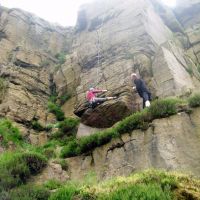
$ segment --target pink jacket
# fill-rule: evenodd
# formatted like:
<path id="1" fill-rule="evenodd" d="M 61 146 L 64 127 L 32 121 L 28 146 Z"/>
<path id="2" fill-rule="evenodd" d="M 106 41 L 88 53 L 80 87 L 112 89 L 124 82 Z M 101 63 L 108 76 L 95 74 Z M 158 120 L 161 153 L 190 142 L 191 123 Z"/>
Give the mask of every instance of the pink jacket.
<path id="1" fill-rule="evenodd" d="M 104 91 L 103 90 L 93 89 L 95 90 L 87 91 L 86 95 L 86 99 L 90 102 L 93 101 L 96 96 L 96 93 L 100 93 Z"/>

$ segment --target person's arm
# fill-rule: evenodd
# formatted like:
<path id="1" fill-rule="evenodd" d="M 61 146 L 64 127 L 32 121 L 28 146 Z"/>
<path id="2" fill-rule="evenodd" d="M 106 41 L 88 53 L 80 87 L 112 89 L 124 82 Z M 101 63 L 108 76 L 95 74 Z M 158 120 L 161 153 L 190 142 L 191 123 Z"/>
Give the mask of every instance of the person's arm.
<path id="1" fill-rule="evenodd" d="M 96 89 L 91 92 L 96 93 L 107 92 L 107 90 L 104 90 Z"/>

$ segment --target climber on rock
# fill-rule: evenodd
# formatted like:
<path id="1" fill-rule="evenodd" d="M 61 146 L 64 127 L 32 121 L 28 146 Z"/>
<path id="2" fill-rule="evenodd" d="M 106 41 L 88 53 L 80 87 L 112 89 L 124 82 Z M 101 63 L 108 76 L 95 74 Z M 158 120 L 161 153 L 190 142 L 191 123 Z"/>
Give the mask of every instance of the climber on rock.
<path id="1" fill-rule="evenodd" d="M 131 78 L 133 82 L 134 86 L 135 85 L 133 88 L 134 90 L 136 89 L 139 95 L 143 100 L 143 108 L 148 107 L 150 106 L 151 96 L 151 94 L 147 88 L 145 83 L 142 79 L 137 76 L 137 74 L 133 73 L 132 75 L 131 73 Z"/>
<path id="2" fill-rule="evenodd" d="M 86 98 L 92 108 L 94 108 L 101 103 L 102 103 L 108 100 L 116 99 L 118 97 L 110 97 L 100 98 L 96 96 L 97 94 L 98 93 L 107 92 L 107 90 L 102 90 L 98 89 L 90 88 L 88 92 L 87 90 L 86 97 Z"/>

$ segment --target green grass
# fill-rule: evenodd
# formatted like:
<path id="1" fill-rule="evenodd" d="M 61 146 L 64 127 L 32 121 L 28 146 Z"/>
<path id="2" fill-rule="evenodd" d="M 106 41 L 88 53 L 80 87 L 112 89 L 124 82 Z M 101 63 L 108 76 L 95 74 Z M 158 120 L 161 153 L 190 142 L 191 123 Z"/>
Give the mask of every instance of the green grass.
<path id="1" fill-rule="evenodd" d="M 21 136 L 18 128 L 14 126 L 13 125 L 11 121 L 7 119 L 3 118 L 1 119 L 0 120 L 0 135 L 4 137 L 3 138 L 2 145 L 7 147 L 9 142 L 10 141 L 11 141 L 15 144 L 17 145 L 21 145 L 23 142 L 22 136 Z"/>
<path id="2" fill-rule="evenodd" d="M 97 199 L 101 200 L 131 200 L 140 200 L 138 199 L 145 200 L 170 200 L 172 199 L 172 195 L 171 191 L 167 189 L 167 188 L 163 190 L 160 185 L 155 183 L 156 184 L 145 184 L 131 185 L 127 187 L 123 187 L 119 189 L 118 190 L 106 195 L 100 195 L 102 196 Z"/>
<path id="3" fill-rule="evenodd" d="M 151 105 L 149 109 L 149 111 L 153 119 L 161 118 L 170 116 L 176 114 L 177 114 L 177 105 L 179 105 L 184 102 L 183 101 L 179 99 L 173 98 L 166 98 L 168 99 L 155 100 Z"/>
<path id="4" fill-rule="evenodd" d="M 176 199 L 187 200 L 191 197 L 190 199 L 199 199 L 197 198 L 200 194 L 200 180 L 193 179 L 192 177 L 180 174 L 173 172 L 168 172 L 160 170 L 149 170 L 142 172 L 131 175 L 127 177 L 118 177 L 102 182 L 97 183 L 96 179 L 90 178 L 92 177 L 89 173 L 90 181 L 84 181 L 84 183 L 77 182 L 68 182 L 60 189 L 51 195 L 50 200 L 72 200 L 76 199 L 83 200 L 131 200 L 129 199 L 138 200 L 172 200 Z"/>
<path id="5" fill-rule="evenodd" d="M 76 128 L 80 121 L 79 119 L 73 118 L 66 118 L 65 120 L 59 123 L 58 127 L 62 133 L 63 132 L 66 133 L 73 130 L 75 128 Z"/>
<path id="6" fill-rule="evenodd" d="M 18 188 L 11 190 L 9 193 L 10 200 L 48 200 L 50 196 L 50 194 L 49 190 L 44 187 L 39 186 L 27 185 L 26 186 L 22 186 Z M 7 199 L 9 200 L 9 198 Z"/>
<path id="7" fill-rule="evenodd" d="M 62 139 L 60 140 L 66 139 L 72 136 L 75 137 L 75 135 L 77 131 L 77 127 L 80 121 L 80 120 L 76 118 L 72 118 L 68 117 L 70 118 L 65 118 L 64 121 L 59 122 L 57 126 L 58 129 L 59 130 L 51 135 L 51 139 L 59 139 L 57 140 Z"/>
<path id="8" fill-rule="evenodd" d="M 71 186 L 67 186 L 64 188 L 60 189 L 53 194 L 51 196 L 49 199 L 50 200 L 72 200 L 75 195 L 76 194 L 78 193 L 77 188 L 73 185 L 69 185 Z"/>
<path id="9" fill-rule="evenodd" d="M 62 183 L 54 179 L 50 179 L 52 180 L 49 180 L 44 183 L 44 187 L 50 190 L 58 189 L 58 188 L 62 187 Z"/>
<path id="10" fill-rule="evenodd" d="M 31 175 L 34 175 L 41 171 L 41 169 L 45 166 L 46 166 L 47 162 L 46 158 L 40 154 L 33 152 L 27 152 L 29 153 L 21 152 L 6 152 L 0 155 L 0 187 L 3 188 L 8 189 L 24 184 Z"/>
<path id="11" fill-rule="evenodd" d="M 48 102 L 48 108 L 49 112 L 53 113 L 56 117 L 57 120 L 59 121 L 63 121 L 65 119 L 64 112 L 62 111 L 60 106 L 55 103 L 51 102 Z"/>
<path id="12" fill-rule="evenodd" d="M 195 94 L 189 98 L 189 105 L 192 107 L 199 107 L 200 105 L 200 93 L 196 93 L 198 94 Z"/>
<path id="13" fill-rule="evenodd" d="M 143 172 L 137 173 L 128 177 L 118 177 L 102 183 L 91 186 L 93 187 L 83 188 L 80 193 L 82 197 L 86 196 L 89 197 L 96 197 L 93 199 L 103 200 L 116 200 L 121 199 L 126 200 L 131 199 L 160 200 L 168 200 L 177 199 L 187 199 L 187 196 L 180 198 L 179 194 L 185 191 L 195 196 L 200 194 L 200 181 L 191 178 L 191 177 L 179 174 L 172 172 L 168 172 L 157 170 L 148 170 Z M 91 199 L 93 198 L 89 198 L 87 199 Z M 85 199 L 81 198 L 79 199 Z"/>
<path id="14" fill-rule="evenodd" d="M 58 59 L 60 65 L 64 64 L 66 60 L 65 55 L 65 54 L 66 53 L 62 52 L 57 54 L 56 53 L 55 58 Z"/>

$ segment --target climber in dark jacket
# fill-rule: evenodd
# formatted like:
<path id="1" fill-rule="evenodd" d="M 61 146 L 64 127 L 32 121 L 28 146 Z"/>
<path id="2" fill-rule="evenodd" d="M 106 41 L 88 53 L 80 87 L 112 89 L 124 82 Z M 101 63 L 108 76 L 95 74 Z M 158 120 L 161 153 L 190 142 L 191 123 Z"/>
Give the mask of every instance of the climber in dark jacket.
<path id="1" fill-rule="evenodd" d="M 151 94 L 147 88 L 145 82 L 140 78 L 138 78 L 137 74 L 133 73 L 132 75 L 131 73 L 131 78 L 136 87 L 133 87 L 133 89 L 137 88 L 136 89 L 139 95 L 143 100 L 143 108 L 148 107 L 150 106 L 151 96 Z"/>

